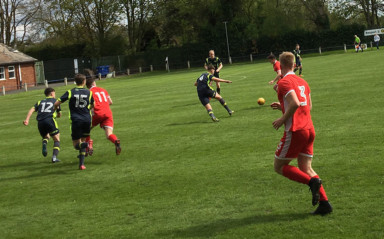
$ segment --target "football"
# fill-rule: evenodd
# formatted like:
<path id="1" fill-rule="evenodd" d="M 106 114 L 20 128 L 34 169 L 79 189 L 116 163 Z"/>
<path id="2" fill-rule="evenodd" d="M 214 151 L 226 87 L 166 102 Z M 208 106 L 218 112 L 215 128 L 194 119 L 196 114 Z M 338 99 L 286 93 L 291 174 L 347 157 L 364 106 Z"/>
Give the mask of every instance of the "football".
<path id="1" fill-rule="evenodd" d="M 259 98 L 257 102 L 259 105 L 264 105 L 265 103 L 265 99 L 263 98 Z"/>

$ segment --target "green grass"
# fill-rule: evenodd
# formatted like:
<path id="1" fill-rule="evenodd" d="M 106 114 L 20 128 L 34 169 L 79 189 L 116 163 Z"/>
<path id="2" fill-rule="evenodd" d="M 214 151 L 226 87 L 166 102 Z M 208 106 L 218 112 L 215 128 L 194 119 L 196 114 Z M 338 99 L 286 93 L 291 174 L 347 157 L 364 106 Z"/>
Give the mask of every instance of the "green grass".
<path id="1" fill-rule="evenodd" d="M 0 238 L 383 238 L 384 210 L 382 205 L 384 176 L 383 171 L 383 83 L 382 52 L 373 51 L 362 54 L 347 53 L 303 59 L 305 78 L 311 86 L 313 105 L 312 115 L 317 133 L 313 166 L 322 179 L 329 198 L 334 207 L 334 213 L 324 217 L 309 215 L 313 209 L 308 187 L 288 180 L 273 171 L 274 151 L 284 130 L 275 131 L 271 124 L 281 113 L 266 106 L 257 106 L 257 98 L 264 97 L 269 105 L 277 97 L 268 82 L 276 76 L 270 64 L 266 63 L 225 66 L 220 75 L 225 79 L 232 80 L 234 84 L 222 84 L 222 95 L 235 113 L 231 118 L 217 101 L 212 103 L 215 114 L 221 120 L 218 124 L 212 122 L 197 97 L 194 81 L 204 69 L 166 73 L 151 73 L 122 78 L 103 80 L 97 84 L 107 89 L 112 96 L 116 135 L 121 139 L 123 150 L 121 156 L 115 156 L 113 144 L 106 140 L 103 131 L 97 127 L 92 131 L 95 153 L 86 159 L 87 171 L 77 171 L 76 151 L 72 148 L 66 102 L 63 106 L 65 116 L 58 120 L 61 132 L 61 163 L 52 165 L 49 157 L 43 158 L 41 154 L 41 141 L 34 119 L 27 128 L 21 124 L 31 106 L 43 97 L 42 90 L 0 97 L 0 193 Z M 57 96 L 61 95 L 72 86 L 56 88 Z M 52 141 L 48 150 L 51 156 Z"/>

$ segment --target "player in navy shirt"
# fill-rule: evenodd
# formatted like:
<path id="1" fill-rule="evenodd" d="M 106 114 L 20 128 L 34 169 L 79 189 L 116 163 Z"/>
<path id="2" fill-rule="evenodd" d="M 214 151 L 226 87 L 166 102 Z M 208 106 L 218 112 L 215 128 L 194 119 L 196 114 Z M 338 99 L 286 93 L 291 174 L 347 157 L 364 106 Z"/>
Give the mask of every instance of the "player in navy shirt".
<path id="1" fill-rule="evenodd" d="M 68 101 L 69 108 L 70 114 L 71 125 L 73 146 L 79 151 L 79 169 L 82 170 L 87 169 L 84 165 L 84 159 L 86 154 L 86 150 L 88 146 L 86 139 L 90 134 L 91 124 L 92 120 L 91 111 L 94 102 L 92 92 L 84 87 L 86 83 L 86 76 L 78 73 L 75 77 L 76 87 L 70 90 L 65 93 L 56 101 L 55 106 L 56 107 L 60 106 L 61 103 Z"/>
<path id="2" fill-rule="evenodd" d="M 54 105 L 56 101 L 55 96 L 55 90 L 52 88 L 46 88 L 44 92 L 46 98 L 42 100 L 37 102 L 29 111 L 26 118 L 23 122 L 24 125 L 29 125 L 29 120 L 34 111 L 38 113 L 36 119 L 38 122 L 38 129 L 42 138 L 42 153 L 45 158 L 47 155 L 47 144 L 51 136 L 54 142 L 52 161 L 52 163 L 61 162 L 56 158 L 60 150 L 60 135 L 57 122 L 56 122 L 55 118 L 61 116 L 61 110 L 59 106 L 55 111 Z"/>
<path id="3" fill-rule="evenodd" d="M 219 78 L 219 73 L 223 66 L 222 62 L 220 58 L 215 56 L 215 54 L 214 50 L 210 50 L 209 52 L 209 56 L 205 61 L 204 67 L 207 71 L 209 65 L 213 65 L 215 69 L 213 75 L 214 77 Z M 218 82 L 216 82 L 216 91 L 219 95 L 221 93 L 220 88 L 220 83 Z"/>
<path id="4" fill-rule="evenodd" d="M 218 120 L 213 113 L 212 108 L 210 104 L 210 98 L 214 98 L 218 100 L 224 107 L 228 112 L 230 116 L 231 115 L 232 115 L 234 111 L 230 110 L 227 105 L 223 98 L 215 91 L 214 91 L 210 85 L 211 81 L 228 83 L 232 83 L 232 81 L 226 80 L 221 79 L 214 76 L 215 67 L 212 65 L 208 65 L 207 69 L 209 73 L 204 73 L 196 80 L 195 85 L 196 87 L 197 85 L 197 90 L 198 96 L 201 102 L 208 112 L 211 118 L 214 122 L 219 122 L 219 118 Z"/>

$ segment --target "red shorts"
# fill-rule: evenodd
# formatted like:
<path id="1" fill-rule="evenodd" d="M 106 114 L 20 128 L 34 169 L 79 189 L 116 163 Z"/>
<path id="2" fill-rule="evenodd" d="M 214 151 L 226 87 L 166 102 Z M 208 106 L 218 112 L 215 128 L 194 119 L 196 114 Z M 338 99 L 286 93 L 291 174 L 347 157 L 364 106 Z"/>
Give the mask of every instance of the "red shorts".
<path id="1" fill-rule="evenodd" d="M 108 127 L 113 129 L 114 124 L 113 120 L 113 116 L 108 114 L 104 114 L 100 115 L 95 114 L 92 118 L 92 127 L 94 127 L 100 124 L 100 126 L 101 128 Z"/>
<path id="2" fill-rule="evenodd" d="M 285 131 L 283 136 L 279 144 L 275 153 L 275 158 L 280 159 L 292 159 L 297 158 L 300 154 L 309 157 L 313 157 L 313 145 L 315 137 L 315 132 L 314 128 L 307 130 L 302 130 L 293 132 L 289 131 Z"/>

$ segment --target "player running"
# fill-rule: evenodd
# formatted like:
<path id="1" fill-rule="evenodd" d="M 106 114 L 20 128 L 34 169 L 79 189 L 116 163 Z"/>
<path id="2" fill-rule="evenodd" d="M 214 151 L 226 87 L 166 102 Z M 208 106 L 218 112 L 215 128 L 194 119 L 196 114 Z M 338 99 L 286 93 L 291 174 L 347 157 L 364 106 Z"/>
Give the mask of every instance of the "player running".
<path id="1" fill-rule="evenodd" d="M 55 95 L 55 89 L 48 87 L 44 91 L 46 98 L 42 100 L 37 102 L 29 111 L 23 123 L 25 126 L 29 125 L 29 120 L 34 111 L 38 113 L 36 119 L 38 122 L 38 129 L 42 138 L 42 153 L 45 158 L 47 155 L 47 145 L 50 137 L 52 137 L 54 142 L 53 147 L 53 153 L 51 161 L 53 163 L 61 162 L 57 157 L 59 153 L 60 149 L 60 135 L 57 122 L 56 122 L 55 118 L 61 116 L 61 110 L 59 106 L 56 111 L 54 108 L 54 103 L 56 102 Z"/>
<path id="2" fill-rule="evenodd" d="M 113 127 L 114 125 L 112 112 L 109 106 L 113 103 L 107 91 L 104 89 L 96 86 L 95 78 L 88 78 L 86 84 L 87 86 L 93 94 L 94 100 L 94 106 L 93 111 L 94 113 L 92 119 L 92 128 L 98 125 L 104 129 L 107 139 L 111 141 L 115 146 L 116 155 L 120 155 L 121 152 L 120 141 L 113 132 Z M 93 141 L 88 135 L 87 140 L 88 144 L 89 142 L 88 154 L 91 155 L 93 154 Z"/>
<path id="3" fill-rule="evenodd" d="M 212 80 L 216 82 L 232 83 L 232 81 L 226 80 L 221 79 L 213 76 L 213 75 L 215 71 L 215 67 L 212 65 L 208 65 L 207 67 L 208 73 L 203 73 L 196 81 L 194 85 L 197 86 L 197 90 L 198 96 L 201 102 L 208 112 L 211 118 L 214 122 L 218 122 L 219 120 L 220 119 L 216 118 L 212 110 L 212 108 L 210 104 L 210 99 L 208 98 L 214 98 L 218 100 L 228 112 L 230 116 L 235 112 L 231 110 L 230 110 L 223 98 L 215 91 L 214 91 L 210 85 L 210 83 Z"/>
<path id="4" fill-rule="evenodd" d="M 276 75 L 275 79 L 270 81 L 269 84 L 273 85 L 274 84 L 275 84 L 273 88 L 274 88 L 275 91 L 277 91 L 277 84 L 278 82 L 282 77 L 280 65 L 280 62 L 276 59 L 275 55 L 271 52 L 269 56 L 267 58 L 273 66 L 273 68 L 277 75 Z"/>
<path id="5" fill-rule="evenodd" d="M 301 53 L 300 47 L 299 44 L 296 44 L 296 48 L 293 51 L 293 53 L 295 57 L 295 67 L 294 72 L 296 72 L 299 68 L 299 75 L 300 77 L 304 76 L 302 74 L 302 62 L 301 64 L 302 59 L 300 55 Z"/>
<path id="6" fill-rule="evenodd" d="M 85 157 L 88 146 L 86 139 L 90 134 L 91 124 L 92 118 L 90 109 L 93 107 L 94 100 L 93 99 L 92 94 L 89 90 L 84 88 L 86 83 L 86 79 L 85 75 L 80 74 L 76 74 L 75 79 L 76 87 L 68 91 L 61 96 L 55 103 L 55 107 L 59 107 L 60 105 L 68 100 L 70 115 L 71 126 L 72 134 L 71 133 L 74 148 L 79 151 L 79 170 L 85 170 L 86 168 L 84 162 Z"/>
<path id="7" fill-rule="evenodd" d="M 282 73 L 284 76 L 278 83 L 278 96 L 279 102 L 275 102 L 271 104 L 271 108 L 281 110 L 283 115 L 273 122 L 273 126 L 277 131 L 284 123 L 285 127 L 284 135 L 279 144 L 275 153 L 274 168 L 276 172 L 292 180 L 300 183 L 309 185 L 312 195 L 312 206 L 319 204 L 318 208 L 312 214 L 324 215 L 332 212 L 333 210 L 329 202 L 320 178 L 311 166 L 313 154 L 313 145 L 315 137 L 315 132 L 310 112 L 312 107 L 312 104 L 309 86 L 306 81 L 299 77 L 293 72 L 294 64 L 294 55 L 289 52 L 283 52 L 279 58 L 281 63 Z M 290 162 L 297 157 L 299 168 L 289 165 Z"/>
<path id="8" fill-rule="evenodd" d="M 215 56 L 215 54 L 214 50 L 210 50 L 209 52 L 209 56 L 205 61 L 204 67 L 207 71 L 209 65 L 213 65 L 215 68 L 215 70 L 213 74 L 214 77 L 219 78 L 219 73 L 223 66 L 222 62 L 220 58 Z M 220 82 L 216 82 L 216 91 L 219 95 L 221 91 L 220 85 Z"/>
<path id="9" fill-rule="evenodd" d="M 363 53 L 363 48 L 361 46 L 361 42 L 360 38 L 356 35 L 354 35 L 355 39 L 354 41 L 356 53 L 358 53 L 358 52 L 360 48 Z"/>

